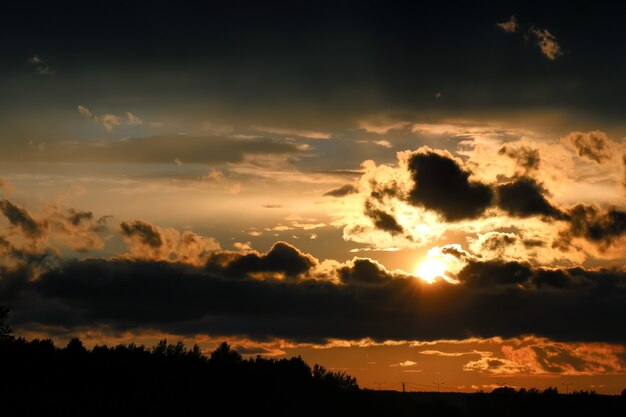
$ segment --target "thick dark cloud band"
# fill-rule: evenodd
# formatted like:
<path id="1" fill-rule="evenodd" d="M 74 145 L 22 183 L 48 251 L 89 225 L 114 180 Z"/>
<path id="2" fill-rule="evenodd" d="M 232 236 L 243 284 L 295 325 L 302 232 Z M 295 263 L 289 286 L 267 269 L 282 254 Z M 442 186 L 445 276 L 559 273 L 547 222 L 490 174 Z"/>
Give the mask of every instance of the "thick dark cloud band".
<path id="1" fill-rule="evenodd" d="M 591 271 L 580 268 L 562 269 L 534 269 L 523 263 L 471 262 L 457 275 L 462 284 L 454 285 L 443 282 L 430 285 L 412 277 L 391 273 L 373 261 L 363 259 L 336 267 L 333 275 L 340 281 L 310 278 L 317 260 L 286 244 L 280 242 L 267 254 L 237 254 L 223 255 L 201 268 L 165 262 L 122 260 L 90 260 L 66 262 L 32 281 L 26 270 L 0 272 L 0 303 L 12 308 L 15 327 L 75 330 L 100 326 L 115 331 L 148 329 L 177 334 L 244 335 L 257 339 L 280 337 L 297 341 L 320 342 L 330 338 L 357 339 L 368 337 L 378 340 L 424 340 L 498 336 L 509 337 L 532 334 L 565 341 L 597 341 L 626 343 L 626 336 L 620 331 L 626 312 L 626 272 L 605 270 Z"/>

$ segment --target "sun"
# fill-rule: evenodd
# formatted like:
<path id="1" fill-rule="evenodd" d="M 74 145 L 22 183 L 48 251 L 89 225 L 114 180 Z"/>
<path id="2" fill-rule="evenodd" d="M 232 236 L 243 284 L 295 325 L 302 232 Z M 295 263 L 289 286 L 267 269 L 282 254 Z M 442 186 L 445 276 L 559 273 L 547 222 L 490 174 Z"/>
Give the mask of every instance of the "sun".
<path id="1" fill-rule="evenodd" d="M 423 280 L 429 283 L 433 283 L 437 277 L 445 278 L 445 274 L 447 270 L 446 264 L 442 261 L 438 259 L 434 258 L 428 258 L 420 263 L 416 270 L 416 275 Z"/>

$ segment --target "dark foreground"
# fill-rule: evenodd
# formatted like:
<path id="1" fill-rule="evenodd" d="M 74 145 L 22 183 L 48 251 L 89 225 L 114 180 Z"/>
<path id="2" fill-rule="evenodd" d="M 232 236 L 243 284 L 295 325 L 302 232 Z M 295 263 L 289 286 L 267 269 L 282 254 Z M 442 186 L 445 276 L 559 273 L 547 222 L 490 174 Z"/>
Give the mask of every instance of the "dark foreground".
<path id="1" fill-rule="evenodd" d="M 566 416 L 626 416 L 626 396 L 607 396 L 585 393 L 562 395 L 555 390 L 520 392 L 509 389 L 501 389 L 489 394 L 433 393 L 407 393 L 360 390 L 354 378 L 342 373 L 334 373 L 316 365 L 312 368 L 299 357 L 279 360 L 260 358 L 246 360 L 224 343 L 207 357 L 196 347 L 187 350 L 183 344 L 170 345 L 164 341 L 150 349 L 133 345 L 85 349 L 80 341 L 74 339 L 66 348 L 58 349 L 49 341 L 6 338 L 0 344 L 0 416 L 209 416 L 213 415 L 334 416 L 533 416 L 541 415 Z"/>

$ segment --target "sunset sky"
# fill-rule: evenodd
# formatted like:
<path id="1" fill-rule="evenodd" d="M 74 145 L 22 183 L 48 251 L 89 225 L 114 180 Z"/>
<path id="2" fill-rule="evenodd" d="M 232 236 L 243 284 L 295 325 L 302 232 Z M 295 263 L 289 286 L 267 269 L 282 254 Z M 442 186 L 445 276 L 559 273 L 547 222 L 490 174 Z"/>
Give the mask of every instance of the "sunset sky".
<path id="1" fill-rule="evenodd" d="M 52 338 L 60 344 L 77 335 L 87 344 L 154 343 L 163 338 L 199 344 L 208 351 L 226 339 L 243 355 L 294 355 L 354 375 L 362 387 L 417 390 L 441 389 L 468 392 L 500 386 L 566 388 L 619 394 L 626 386 L 626 69 L 624 11 L 611 3 L 525 2 L 402 3 L 382 2 L 216 2 L 182 5 L 174 0 L 129 4 L 97 1 L 84 6 L 6 6 L 0 20 L 0 304 L 11 309 L 10 322 L 18 336 Z"/>

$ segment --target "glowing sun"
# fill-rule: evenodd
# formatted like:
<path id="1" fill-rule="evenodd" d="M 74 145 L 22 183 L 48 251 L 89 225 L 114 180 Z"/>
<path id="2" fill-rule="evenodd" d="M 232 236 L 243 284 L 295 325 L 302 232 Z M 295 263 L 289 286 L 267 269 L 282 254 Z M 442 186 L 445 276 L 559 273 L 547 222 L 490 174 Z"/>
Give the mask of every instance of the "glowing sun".
<path id="1" fill-rule="evenodd" d="M 434 258 L 428 258 L 419 264 L 416 270 L 416 275 L 423 280 L 429 283 L 433 283 L 436 278 L 439 277 L 445 278 L 445 274 L 447 269 L 446 264 L 442 261 L 438 259 Z"/>

